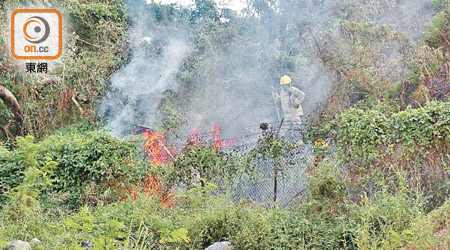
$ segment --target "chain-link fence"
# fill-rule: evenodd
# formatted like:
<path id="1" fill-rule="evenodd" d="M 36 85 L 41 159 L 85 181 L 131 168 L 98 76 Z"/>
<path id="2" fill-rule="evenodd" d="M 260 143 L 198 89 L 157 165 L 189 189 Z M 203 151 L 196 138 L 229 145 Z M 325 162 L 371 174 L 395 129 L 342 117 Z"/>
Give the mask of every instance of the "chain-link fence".
<path id="1" fill-rule="evenodd" d="M 301 198 L 305 191 L 308 183 L 305 173 L 309 163 L 312 159 L 312 149 L 310 145 L 303 145 L 298 148 L 292 164 L 286 165 L 279 169 L 276 163 L 272 160 L 264 160 L 259 162 L 255 167 L 256 175 L 242 174 L 237 176 L 231 186 L 232 194 L 237 198 L 246 199 L 250 201 L 263 203 L 268 205 L 276 203 L 285 207 L 293 205 Z"/>
<path id="2" fill-rule="evenodd" d="M 309 165 L 314 160 L 313 147 L 306 138 L 306 132 L 305 127 L 295 122 L 287 121 L 280 124 L 280 122 L 264 123 L 260 124 L 260 131 L 250 136 L 245 136 L 245 143 L 240 143 L 239 139 L 223 150 L 230 150 L 237 152 L 241 155 L 250 155 L 251 159 L 251 164 L 254 171 L 239 173 L 232 180 L 221 185 L 220 181 L 215 182 L 225 189 L 228 189 L 236 199 L 244 199 L 253 202 L 257 202 L 269 206 L 276 203 L 284 207 L 291 206 L 299 201 L 305 193 L 308 183 L 305 173 Z M 274 143 L 280 143 L 280 148 L 279 157 L 275 159 L 273 152 L 266 152 L 272 150 L 272 144 L 264 147 L 263 143 L 273 144 Z"/>
<path id="3" fill-rule="evenodd" d="M 219 174 L 206 180 L 219 186 L 219 190 L 226 192 L 231 192 L 234 198 L 259 203 L 269 206 L 276 204 L 285 207 L 292 206 L 304 195 L 308 182 L 305 173 L 308 167 L 314 160 L 314 149 L 311 143 L 307 140 L 305 127 L 294 121 L 263 123 L 256 126 L 251 126 L 238 137 L 228 138 L 222 138 L 220 134 L 215 134 L 218 130 L 213 130 L 209 133 L 194 133 L 195 143 L 190 142 L 192 136 L 181 136 L 176 140 L 171 140 L 170 145 L 177 145 L 178 150 L 181 155 L 187 145 L 195 145 L 199 142 L 208 145 L 217 146 L 217 140 L 220 140 L 219 146 L 230 158 L 244 158 L 246 168 L 242 171 L 230 170 L 231 175 L 226 172 L 223 176 Z M 199 184 L 202 176 L 194 167 L 190 166 L 194 173 L 191 182 Z M 189 183 L 180 183 L 184 188 L 188 188 Z M 164 151 L 169 151 L 164 145 Z M 172 160 L 176 159 L 172 155 Z"/>

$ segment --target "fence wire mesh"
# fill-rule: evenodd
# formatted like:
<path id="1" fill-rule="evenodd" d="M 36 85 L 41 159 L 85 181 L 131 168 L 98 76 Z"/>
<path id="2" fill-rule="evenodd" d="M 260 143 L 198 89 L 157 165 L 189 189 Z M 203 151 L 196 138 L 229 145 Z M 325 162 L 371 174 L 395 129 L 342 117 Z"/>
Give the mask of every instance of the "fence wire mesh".
<path id="1" fill-rule="evenodd" d="M 217 180 L 211 180 L 224 190 L 230 191 L 234 198 L 260 203 L 264 205 L 270 206 L 276 203 L 281 206 L 288 207 L 297 203 L 305 193 L 308 183 L 305 173 L 308 167 L 314 159 L 314 149 L 311 143 L 307 141 L 305 127 L 291 121 L 285 121 L 280 128 L 280 122 L 263 123 L 258 127 L 259 132 L 254 133 L 250 136 L 245 136 L 244 140 L 237 138 L 233 143 L 222 150 L 238 152 L 241 155 L 247 155 L 251 152 L 257 150 L 260 146 L 260 142 L 270 133 L 278 134 L 279 140 L 284 140 L 282 153 L 278 161 L 262 155 L 264 153 L 258 153 L 253 155 L 252 164 L 253 169 L 252 173 L 244 172 L 236 174 L 232 180 L 224 181 L 217 177 Z"/>
<path id="2" fill-rule="evenodd" d="M 305 193 L 308 182 L 305 173 L 308 167 L 314 160 L 314 147 L 307 139 L 305 126 L 290 120 L 281 122 L 277 121 L 266 123 L 262 123 L 258 125 L 249 126 L 239 136 L 230 138 L 221 138 L 222 141 L 231 143 L 226 143 L 221 146 L 221 150 L 235 157 L 250 157 L 250 163 L 252 171 L 238 171 L 236 174 L 228 175 L 233 177 L 216 176 L 206 181 L 216 184 L 223 193 L 231 193 L 234 198 L 247 201 L 260 203 L 267 206 L 271 206 L 277 204 L 283 207 L 288 207 L 293 205 L 298 202 Z M 282 142 L 281 151 L 279 156 L 276 160 L 272 157 L 267 157 L 263 144 L 268 141 L 271 143 Z M 196 140 L 209 145 L 215 145 L 216 139 L 213 132 L 195 132 Z M 177 139 L 170 139 L 170 145 L 175 145 L 181 155 L 189 140 L 191 136 L 177 136 Z M 185 189 L 189 187 L 188 183 L 180 183 L 180 188 Z M 198 178 L 195 182 L 199 182 Z"/>

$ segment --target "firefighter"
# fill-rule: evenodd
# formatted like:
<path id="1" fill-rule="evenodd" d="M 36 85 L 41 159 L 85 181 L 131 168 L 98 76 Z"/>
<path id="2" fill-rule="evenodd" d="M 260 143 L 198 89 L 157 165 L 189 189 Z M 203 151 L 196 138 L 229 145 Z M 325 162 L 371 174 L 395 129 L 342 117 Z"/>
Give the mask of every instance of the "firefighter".
<path id="1" fill-rule="evenodd" d="M 301 118 L 303 115 L 302 101 L 303 102 L 305 97 L 305 93 L 301 91 L 297 88 L 291 85 L 292 80 L 289 76 L 285 75 L 280 79 L 281 92 L 279 94 L 273 89 L 274 98 L 278 101 L 280 101 L 285 120 L 293 123 L 299 126 L 301 125 Z"/>

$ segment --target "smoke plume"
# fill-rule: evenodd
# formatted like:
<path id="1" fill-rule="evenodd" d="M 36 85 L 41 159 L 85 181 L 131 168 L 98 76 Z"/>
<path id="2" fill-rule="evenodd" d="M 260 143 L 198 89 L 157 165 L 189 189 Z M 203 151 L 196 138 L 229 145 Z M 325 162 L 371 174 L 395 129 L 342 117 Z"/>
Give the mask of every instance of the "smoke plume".
<path id="1" fill-rule="evenodd" d="M 357 21 L 384 24 L 393 29 L 407 33 L 411 45 L 421 38 L 424 25 L 432 15 L 432 11 L 426 0 L 398 0 L 368 1 L 348 0 L 344 4 L 329 0 L 255 0 L 239 13 L 226 9 L 218 9 L 216 15 L 218 19 L 210 18 L 212 12 L 203 12 L 198 10 L 206 6 L 207 1 L 197 1 L 197 9 L 185 9 L 174 7 L 186 16 L 170 16 L 170 6 L 155 12 L 150 5 L 136 0 L 130 6 L 132 21 L 130 40 L 133 50 L 131 61 L 114 75 L 111 81 L 112 91 L 104 98 L 100 112 L 112 133 L 117 135 L 137 124 L 142 124 L 154 127 L 161 127 L 161 103 L 166 102 L 167 96 L 171 97 L 178 122 L 176 130 L 181 134 L 188 134 L 193 130 L 208 131 L 212 124 L 220 125 L 226 136 L 239 136 L 254 132 L 260 122 L 279 120 L 272 97 L 272 87 L 279 91 L 279 78 L 286 73 L 293 79 L 293 85 L 307 93 L 303 107 L 307 116 L 315 111 L 318 106 L 326 102 L 338 80 L 337 74 L 326 68 L 316 44 L 342 43 L 342 55 L 350 45 L 340 33 L 340 23 L 343 17 Z M 399 50 L 395 45 L 384 53 L 388 59 Z M 214 22 L 221 24 L 212 28 Z M 364 5 L 365 9 L 359 9 L 359 5 Z"/>

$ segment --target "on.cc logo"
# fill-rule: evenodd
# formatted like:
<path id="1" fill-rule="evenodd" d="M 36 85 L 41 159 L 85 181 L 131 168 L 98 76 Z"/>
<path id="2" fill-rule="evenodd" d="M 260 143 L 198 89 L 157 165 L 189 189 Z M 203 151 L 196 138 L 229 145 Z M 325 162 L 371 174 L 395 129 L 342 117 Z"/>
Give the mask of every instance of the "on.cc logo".
<path id="1" fill-rule="evenodd" d="M 43 18 L 38 16 L 34 16 L 29 18 L 28 18 L 26 23 L 24 24 L 23 28 L 23 32 L 26 40 L 31 43 L 36 44 L 38 44 L 44 42 L 49 36 L 50 32 L 50 28 L 49 23 Z M 31 25 L 31 29 L 35 34 L 30 35 L 28 30 Z"/>
<path id="2" fill-rule="evenodd" d="M 18 9 L 13 12 L 11 16 L 11 51 L 13 56 L 17 59 L 33 60 L 52 59 L 56 59 L 60 57 L 62 53 L 62 15 L 57 9 Z"/>

